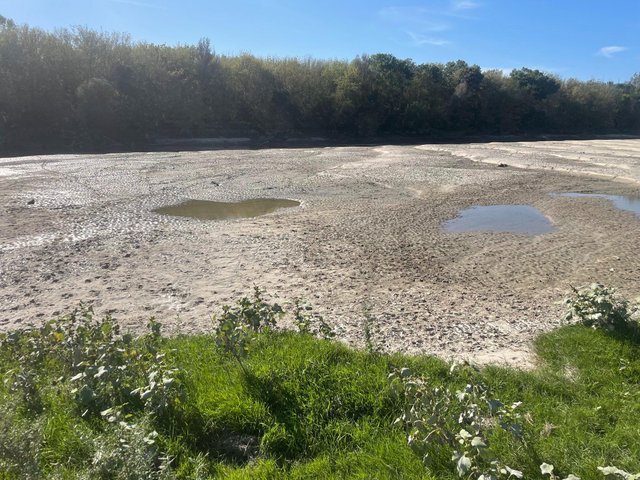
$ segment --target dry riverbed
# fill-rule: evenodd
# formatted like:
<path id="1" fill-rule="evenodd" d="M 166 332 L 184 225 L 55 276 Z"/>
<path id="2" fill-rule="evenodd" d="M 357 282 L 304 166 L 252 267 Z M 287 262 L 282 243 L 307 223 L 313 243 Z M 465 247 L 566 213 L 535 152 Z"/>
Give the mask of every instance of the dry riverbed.
<path id="1" fill-rule="evenodd" d="M 440 145 L 207 151 L 203 152 L 64 155 L 0 159 L 0 328 L 4 330 L 67 312 L 81 301 L 91 303 L 99 313 L 109 312 L 126 327 L 139 330 L 150 316 L 158 318 L 169 332 L 191 333 L 211 330 L 211 313 L 259 285 L 284 304 L 296 297 L 306 298 L 336 329 L 341 339 L 362 346 L 365 317 L 377 343 L 386 350 L 527 365 L 532 337 L 561 324 L 563 297 L 571 286 L 597 281 L 619 287 L 621 293 L 633 298 L 640 295 L 640 218 L 604 199 L 555 197 L 552 192 L 588 192 L 640 196 L 640 140 L 626 140 L 560 141 Z M 536 236 L 506 233 L 446 233 L 440 226 L 468 206 L 497 204 L 530 205 L 540 210 L 556 227 L 553 232 Z M 206 221 L 160 215 L 152 210 L 189 199 L 235 201 L 259 197 L 290 199 L 302 202 L 302 206 L 243 220 Z"/>

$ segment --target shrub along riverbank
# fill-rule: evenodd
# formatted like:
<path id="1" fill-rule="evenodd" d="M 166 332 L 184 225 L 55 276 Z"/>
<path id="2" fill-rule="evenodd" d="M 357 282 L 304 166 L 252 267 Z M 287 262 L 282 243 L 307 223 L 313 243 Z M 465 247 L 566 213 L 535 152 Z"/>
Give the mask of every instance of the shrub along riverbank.
<path id="1" fill-rule="evenodd" d="M 0 478 L 190 478 L 486 478 L 564 478 L 603 479 L 608 472 L 615 478 L 638 478 L 625 472 L 640 472 L 640 338 L 628 304 L 618 301 L 608 290 L 598 287 L 575 295 L 569 306 L 578 323 L 541 336 L 534 342 L 539 364 L 532 372 L 492 366 L 479 369 L 465 364 L 454 366 L 429 356 L 412 357 L 353 350 L 331 339 L 328 326 L 299 303 L 293 312 L 299 332 L 276 331 L 273 327 L 283 310 L 256 294 L 224 309 L 210 335 L 162 337 L 159 324 L 151 321 L 149 334 L 138 338 L 120 334 L 112 319 L 97 320 L 88 308 L 40 327 L 5 334 L 0 345 Z"/>

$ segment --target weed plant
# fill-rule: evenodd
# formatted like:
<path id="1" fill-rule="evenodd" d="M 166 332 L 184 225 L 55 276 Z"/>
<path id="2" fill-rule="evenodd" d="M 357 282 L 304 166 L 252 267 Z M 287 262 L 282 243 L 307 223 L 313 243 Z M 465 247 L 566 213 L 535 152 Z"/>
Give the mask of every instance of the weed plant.
<path id="1" fill-rule="evenodd" d="M 259 291 L 222 310 L 210 334 L 164 338 L 157 322 L 150 322 L 148 333 L 137 338 L 122 332 L 110 317 L 99 319 L 86 307 L 40 326 L 13 331 L 0 338 L 0 479 L 66 478 L 71 479 L 345 478 L 488 479 L 492 478 L 567 479 L 639 478 L 632 474 L 640 471 L 640 341 L 628 302 L 624 311 L 603 291 L 594 292 L 601 298 L 580 309 L 571 302 L 590 303 L 589 297 L 574 295 L 568 304 L 573 310 L 572 324 L 536 339 L 537 367 L 529 372 L 512 368 L 452 366 L 435 358 L 354 350 L 330 338 L 330 327 L 302 301 L 295 302 L 291 313 L 299 331 L 278 331 L 277 322 L 286 312 Z M 605 328 L 587 328 L 579 315 L 597 316 L 599 305 L 626 321 L 604 321 Z"/>

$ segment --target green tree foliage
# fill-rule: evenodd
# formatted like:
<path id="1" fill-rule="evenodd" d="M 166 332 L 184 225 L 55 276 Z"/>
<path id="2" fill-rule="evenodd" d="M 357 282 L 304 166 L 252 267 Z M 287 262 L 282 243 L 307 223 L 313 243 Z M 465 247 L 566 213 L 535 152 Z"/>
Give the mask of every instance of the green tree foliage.
<path id="1" fill-rule="evenodd" d="M 419 64 L 384 53 L 360 56 L 350 61 L 332 60 L 258 58 L 249 54 L 228 57 L 216 53 L 207 38 L 194 45 L 165 46 L 133 41 L 128 35 L 96 32 L 82 27 L 52 32 L 20 25 L 0 15 L 0 150 L 43 150 L 117 146 L 125 148 L 163 137 L 241 136 L 281 138 L 304 135 L 336 136 L 429 135 L 553 133 L 640 132 L 640 80 L 637 74 L 625 83 L 563 80 L 535 69 L 521 68 L 506 76 L 501 71 L 486 71 L 460 60 L 443 64 Z"/>
<path id="2" fill-rule="evenodd" d="M 558 80 L 538 70 L 532 70 L 527 68 L 523 68 L 519 70 L 513 70 L 509 76 L 515 81 L 521 89 L 528 92 L 537 100 L 542 100 L 555 93 L 559 90 L 561 85 Z"/>
<path id="3" fill-rule="evenodd" d="M 0 15 L 0 29 L 10 29 L 15 28 L 15 24 L 12 20 Z"/>

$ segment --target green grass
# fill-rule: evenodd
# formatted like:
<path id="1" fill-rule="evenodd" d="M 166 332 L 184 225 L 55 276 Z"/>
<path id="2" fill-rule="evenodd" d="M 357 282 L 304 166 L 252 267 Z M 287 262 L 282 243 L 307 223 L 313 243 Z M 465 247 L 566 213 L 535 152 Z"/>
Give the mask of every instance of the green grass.
<path id="1" fill-rule="evenodd" d="M 429 478 L 420 461 L 405 445 L 406 440 L 402 431 L 390 427 L 399 407 L 391 398 L 386 377 L 391 368 L 407 363 L 403 357 L 378 356 L 352 350 L 338 343 L 290 333 L 264 335 L 255 342 L 245 364 L 250 375 L 245 374 L 236 361 L 221 355 L 210 337 L 185 337 L 169 340 L 166 347 L 173 351 L 175 363 L 186 371 L 185 385 L 193 401 L 191 414 L 199 420 L 184 423 L 180 437 L 206 439 L 205 443 L 192 441 L 193 453 L 213 444 L 218 450 L 209 452 L 214 469 L 224 476 L 242 478 L 268 476 L 295 478 L 343 478 L 347 476 L 367 478 L 392 478 L 400 476 L 415 478 Z M 260 459 L 244 466 L 238 453 L 234 456 L 223 440 L 231 436 L 254 436 L 259 443 Z M 447 366 L 435 359 L 421 359 L 418 363 L 435 375 L 444 376 Z"/>
<path id="2" fill-rule="evenodd" d="M 604 332 L 576 326 L 567 327 L 540 337 L 535 344 L 541 363 L 534 372 L 519 372 L 506 369 L 488 368 L 482 373 L 499 398 L 522 401 L 525 410 L 531 413 L 532 423 L 527 428 L 531 433 L 531 442 L 538 457 L 512 455 L 512 462 L 521 466 L 526 462 L 535 462 L 539 459 L 555 465 L 562 475 L 573 473 L 584 479 L 602 477 L 594 473 L 597 467 L 612 464 L 633 472 L 640 472 L 640 350 L 637 339 L 615 338 Z"/>
<path id="3" fill-rule="evenodd" d="M 129 420 L 158 431 L 155 448 L 173 458 L 165 478 L 383 478 L 458 479 L 447 454 L 433 464 L 431 471 L 423 466 L 421 458 L 409 448 L 402 426 L 391 426 L 403 407 L 390 390 L 387 377 L 393 369 L 407 366 L 431 382 L 456 388 L 470 381 L 482 381 L 491 387 L 492 396 L 506 403 L 523 401 L 525 442 L 519 442 L 498 428 L 490 437 L 490 453 L 525 474 L 525 478 L 541 478 L 539 464 L 551 462 L 562 479 L 571 472 L 584 480 L 604 478 L 595 468 L 612 464 L 634 473 L 640 470 L 640 347 L 637 337 L 610 334 L 577 326 L 564 328 L 540 337 L 535 345 L 540 365 L 533 371 L 488 367 L 476 372 L 464 369 L 450 376 L 448 365 L 434 358 L 371 354 L 346 347 L 339 343 L 293 333 L 264 333 L 252 342 L 242 369 L 238 362 L 218 349 L 212 336 L 187 336 L 161 340 L 161 349 L 168 354 L 166 362 L 180 370 L 184 395 L 173 407 L 153 416 L 131 406 Z M 97 417 L 82 418 L 62 368 L 50 369 L 51 359 L 39 370 L 40 409 L 29 408 L 21 392 L 12 391 L 8 381 L 0 386 L 0 474 L 0 478 L 52 477 L 61 478 L 146 478 L 134 466 L 146 461 L 147 452 L 136 444 L 123 454 L 116 447 L 123 431 Z M 0 349 L 0 374 L 18 365 L 15 350 Z M 129 473 L 107 468 L 122 455 L 132 466 Z M 94 465 L 101 454 L 101 470 Z"/>

